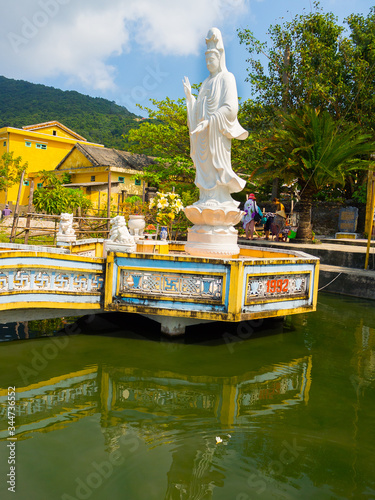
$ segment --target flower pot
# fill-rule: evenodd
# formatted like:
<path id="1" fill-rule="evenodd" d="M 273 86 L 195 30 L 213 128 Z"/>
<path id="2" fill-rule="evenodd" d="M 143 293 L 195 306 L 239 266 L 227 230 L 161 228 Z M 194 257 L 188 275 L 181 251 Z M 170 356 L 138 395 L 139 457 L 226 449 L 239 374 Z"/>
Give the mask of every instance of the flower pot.
<path id="1" fill-rule="evenodd" d="M 145 227 L 145 219 L 144 215 L 129 215 L 128 225 L 129 231 L 131 235 L 140 237 L 143 235 L 143 231 Z"/>

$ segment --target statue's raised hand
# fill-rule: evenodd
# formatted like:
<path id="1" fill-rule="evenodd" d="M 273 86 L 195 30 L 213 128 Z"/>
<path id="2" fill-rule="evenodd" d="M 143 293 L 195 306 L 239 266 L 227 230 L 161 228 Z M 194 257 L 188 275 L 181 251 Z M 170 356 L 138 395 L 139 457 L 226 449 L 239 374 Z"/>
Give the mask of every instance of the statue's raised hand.
<path id="1" fill-rule="evenodd" d="M 188 77 L 185 76 L 183 81 L 184 89 L 185 94 L 188 101 L 192 100 L 191 85 L 189 81 Z"/>

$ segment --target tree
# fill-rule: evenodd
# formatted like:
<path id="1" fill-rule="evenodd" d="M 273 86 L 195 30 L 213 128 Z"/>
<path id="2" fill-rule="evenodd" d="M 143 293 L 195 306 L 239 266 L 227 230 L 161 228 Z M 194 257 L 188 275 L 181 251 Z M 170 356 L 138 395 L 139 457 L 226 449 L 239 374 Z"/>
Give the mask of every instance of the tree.
<path id="1" fill-rule="evenodd" d="M 174 188 L 180 195 L 184 191 L 194 189 L 194 182 L 195 172 L 190 155 L 189 131 L 187 125 L 187 113 L 184 99 L 172 100 L 167 97 L 164 101 L 150 100 L 156 109 L 139 106 L 143 110 L 148 111 L 149 119 L 145 121 L 136 129 L 132 129 L 125 138 L 129 144 L 129 151 L 146 154 L 155 157 L 156 163 L 145 167 L 143 173 L 136 176 L 136 178 L 144 180 L 151 186 L 155 186 L 164 191 L 169 191 Z"/>
<path id="2" fill-rule="evenodd" d="M 86 197 L 81 189 L 75 189 L 67 188 L 62 185 L 66 179 L 58 177 L 55 172 L 49 171 L 41 171 L 39 174 L 44 185 L 43 187 L 39 188 L 34 192 L 33 202 L 36 212 L 46 212 L 44 213 L 58 215 L 65 212 L 72 212 L 78 208 L 81 208 L 82 212 L 85 213 L 92 207 L 91 201 Z"/>
<path id="3" fill-rule="evenodd" d="M 142 122 L 139 127 L 130 130 L 126 137 L 129 142 L 129 150 L 133 152 L 142 153 L 157 157 L 170 158 L 177 156 L 181 156 L 190 159 L 190 150 L 189 133 L 187 125 L 187 115 L 185 101 L 184 99 L 179 99 L 175 101 L 167 97 L 165 100 L 159 101 L 152 99 L 150 100 L 155 109 L 137 105 L 141 109 L 148 112 L 149 119 Z"/>
<path id="4" fill-rule="evenodd" d="M 5 191 L 5 203 L 7 203 L 7 195 L 8 189 L 16 183 L 20 181 L 22 172 L 26 171 L 28 164 L 26 161 L 23 165 L 21 156 L 14 158 L 13 156 L 14 152 L 5 152 L 0 158 L 0 191 Z"/>
<path id="5" fill-rule="evenodd" d="M 195 171 L 193 163 L 190 157 L 190 137 L 187 122 L 186 100 L 181 98 L 175 101 L 166 96 L 165 100 L 159 101 L 151 99 L 154 109 L 138 105 L 139 108 L 148 112 L 149 118 L 142 123 L 137 129 L 130 130 L 125 137 L 129 144 L 129 151 L 154 156 L 157 163 L 145 167 L 143 173 L 135 177 L 142 179 L 151 185 L 156 186 L 162 191 L 166 192 L 174 189 L 182 198 L 197 201 L 199 192 L 194 183 Z M 245 166 L 248 162 L 248 150 L 237 143 L 247 142 L 245 141 L 232 141 L 232 161 L 233 169 L 239 173 L 245 170 Z M 200 85 L 192 84 L 192 90 L 199 90 Z"/>
<path id="6" fill-rule="evenodd" d="M 367 169 L 370 163 L 369 155 L 374 152 L 375 146 L 369 134 L 364 134 L 358 124 L 337 123 L 327 111 L 322 111 L 307 106 L 293 112 L 280 112 L 278 125 L 263 145 L 268 158 L 268 162 L 260 173 L 266 178 L 277 176 L 283 178 L 286 183 L 296 182 L 300 190 L 300 218 L 297 238 L 303 241 L 312 240 L 311 211 L 314 196 L 328 184 L 344 186 L 346 178 L 349 172 L 360 169 Z"/>
<path id="7" fill-rule="evenodd" d="M 256 94 L 256 101 L 264 106 L 280 109 L 298 109 L 307 104 L 329 110 L 338 119 L 342 118 L 352 101 L 350 76 L 353 59 L 353 47 L 349 40 L 343 37 L 344 28 L 337 24 L 337 18 L 331 13 L 322 13 L 318 2 L 314 2 L 316 10 L 307 14 L 296 16 L 290 21 L 270 26 L 269 30 L 272 46 L 268 51 L 266 43 L 259 42 L 248 28 L 238 32 L 240 42 L 246 46 L 250 54 L 247 80 L 251 83 L 253 90 Z M 260 53 L 268 58 L 268 72 L 264 67 L 258 57 Z"/>
<path id="8" fill-rule="evenodd" d="M 195 193 L 197 196 L 194 201 L 198 200 L 198 190 L 195 186 L 194 182 L 195 174 L 195 170 L 191 160 L 181 156 L 176 156 L 171 158 L 157 158 L 157 164 L 151 164 L 144 167 L 143 172 L 136 175 L 135 178 L 144 180 L 146 182 L 151 186 L 155 186 L 164 192 L 176 190 L 174 191 L 181 196 L 186 192 Z"/>
<path id="9" fill-rule="evenodd" d="M 299 110 L 306 104 L 329 112 L 334 119 L 340 121 L 339 129 L 343 127 L 343 121 L 357 123 L 363 127 L 365 131 L 375 135 L 375 101 L 373 89 L 375 84 L 375 9 L 371 8 L 368 16 L 352 15 L 345 20 L 349 27 L 348 37 L 343 26 L 338 25 L 337 18 L 331 13 L 323 13 L 318 2 L 314 2 L 314 12 L 296 16 L 290 21 L 269 27 L 270 47 L 256 39 L 250 30 L 245 29 L 238 32 L 241 44 L 245 44 L 250 54 L 248 76 L 254 95 L 254 99 L 245 103 L 248 123 L 244 125 L 251 130 L 253 150 L 249 150 L 249 175 L 265 162 L 262 143 L 269 135 L 273 127 L 278 127 L 279 110 Z M 366 177 L 366 172 L 355 171 L 347 174 L 346 181 L 346 189 L 347 197 L 351 198 Z M 267 67 L 261 60 L 260 55 L 268 59 Z"/>
<path id="10" fill-rule="evenodd" d="M 66 173 L 64 173 L 61 175 L 57 175 L 55 171 L 43 170 L 38 173 L 40 174 L 39 175 L 40 179 L 45 186 L 54 186 L 58 185 L 67 184 L 71 182 L 71 175 Z"/>
<path id="11" fill-rule="evenodd" d="M 350 118 L 359 122 L 367 129 L 375 133 L 375 100 L 374 96 L 375 80 L 375 7 L 371 7 L 368 16 L 358 15 L 352 15 L 347 18 L 346 21 L 350 29 L 350 39 L 353 46 L 352 82 L 352 105 L 350 109 Z"/>

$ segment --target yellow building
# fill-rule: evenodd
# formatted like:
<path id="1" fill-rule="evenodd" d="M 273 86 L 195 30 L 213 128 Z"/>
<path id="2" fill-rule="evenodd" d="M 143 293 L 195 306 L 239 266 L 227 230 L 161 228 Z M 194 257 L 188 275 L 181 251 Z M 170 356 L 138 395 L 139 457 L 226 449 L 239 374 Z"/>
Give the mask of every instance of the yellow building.
<path id="1" fill-rule="evenodd" d="M 86 139 L 62 124 L 56 121 L 49 122 L 26 126 L 21 129 L 10 127 L 6 127 L 0 128 L 0 157 L 6 152 L 14 152 L 14 157 L 22 156 L 22 164 L 28 161 L 28 168 L 24 178 L 20 202 L 21 205 L 27 205 L 30 189 L 28 175 L 34 179 L 36 189 L 39 182 L 36 173 L 42 170 L 54 170 L 59 163 L 77 143 L 88 144 L 93 148 L 99 149 L 103 147 L 101 144 L 87 143 Z M 17 199 L 19 185 L 15 185 L 8 190 L 7 197 L 7 202 L 15 204 Z M 4 191 L 0 193 L 0 204 L 5 202 L 6 194 Z"/>
<path id="2" fill-rule="evenodd" d="M 64 186 L 69 187 L 82 187 L 87 196 L 92 201 L 94 209 L 103 208 L 107 205 L 108 182 L 111 181 L 111 192 L 112 204 L 118 207 L 127 197 L 136 195 L 144 199 L 145 191 L 145 182 L 133 178 L 136 173 L 143 170 L 145 166 L 150 165 L 154 161 L 145 155 L 134 154 L 119 150 L 102 147 L 98 148 L 92 145 L 78 143 L 62 160 L 56 168 L 56 173 L 71 175 L 71 183 Z"/>

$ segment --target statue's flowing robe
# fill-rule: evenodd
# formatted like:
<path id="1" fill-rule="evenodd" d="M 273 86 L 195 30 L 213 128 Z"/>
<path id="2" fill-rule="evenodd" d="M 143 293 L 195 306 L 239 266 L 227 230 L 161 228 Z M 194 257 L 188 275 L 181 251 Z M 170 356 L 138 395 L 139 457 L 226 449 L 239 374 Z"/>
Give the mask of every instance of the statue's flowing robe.
<path id="1" fill-rule="evenodd" d="M 247 183 L 234 173 L 231 166 L 231 138 L 246 139 L 248 132 L 242 128 L 237 119 L 238 105 L 238 100 L 236 84 L 234 76 L 227 71 L 221 71 L 216 76 L 207 78 L 203 83 L 197 99 L 193 98 L 187 105 L 189 129 L 191 133 L 202 120 L 209 120 L 209 126 L 203 131 L 190 136 L 191 154 L 196 170 L 195 183 L 200 190 L 212 190 L 221 186 L 226 186 L 230 193 L 241 191 Z"/>

